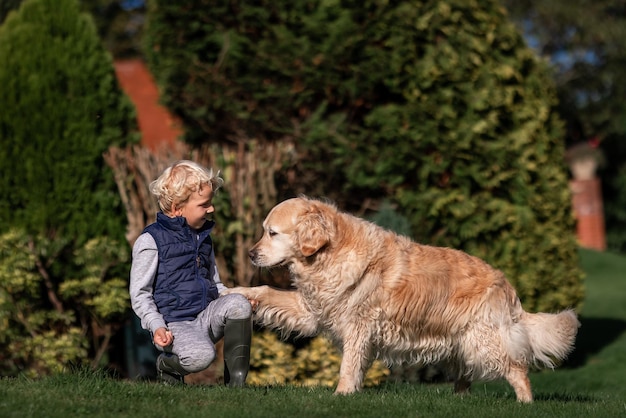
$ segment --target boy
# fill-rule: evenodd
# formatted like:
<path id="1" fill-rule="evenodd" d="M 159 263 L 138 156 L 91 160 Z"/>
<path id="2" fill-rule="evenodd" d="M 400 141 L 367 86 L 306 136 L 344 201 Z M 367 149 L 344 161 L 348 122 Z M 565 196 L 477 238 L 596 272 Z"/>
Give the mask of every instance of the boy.
<path id="1" fill-rule="evenodd" d="M 148 225 L 134 244 L 129 289 L 132 308 L 141 320 L 142 327 L 151 332 L 155 346 L 162 352 L 157 359 L 157 377 L 167 383 L 184 383 L 185 374 L 206 369 L 215 358 L 215 343 L 224 336 L 224 381 L 231 386 L 243 386 L 249 369 L 252 306 L 244 296 L 237 294 L 219 296 L 226 287 L 221 282 L 216 266 L 210 233 L 215 223 L 208 219 L 214 211 L 212 200 L 224 179 L 194 162 L 183 160 L 169 167 L 150 186 L 151 192 L 157 197 L 160 210 L 155 223 Z"/>

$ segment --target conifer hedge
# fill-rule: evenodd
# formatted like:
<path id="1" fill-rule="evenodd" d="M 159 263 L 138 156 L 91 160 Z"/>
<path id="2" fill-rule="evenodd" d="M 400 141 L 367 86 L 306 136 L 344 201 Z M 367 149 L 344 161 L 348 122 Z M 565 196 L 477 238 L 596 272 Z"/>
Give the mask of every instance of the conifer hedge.
<path id="1" fill-rule="evenodd" d="M 102 46 L 90 16 L 80 13 L 77 0 L 25 0 L 18 9 L 10 13 L 0 28 L 0 350 L 0 376 L 23 374 L 32 377 L 62 371 L 70 365 L 104 366 L 115 334 L 124 320 L 128 307 L 128 267 L 129 249 L 124 237 L 126 227 L 125 216 L 112 173 L 104 161 L 103 152 L 113 145 L 123 146 L 137 141 L 134 108 L 117 84 L 111 58 Z"/>
<path id="2" fill-rule="evenodd" d="M 125 218 L 111 172 L 105 164 L 101 154 L 112 145 L 123 145 L 137 140 L 133 133 L 136 127 L 134 108 L 117 84 L 111 58 L 101 44 L 90 15 L 81 14 L 77 0 L 26 0 L 18 11 L 12 12 L 0 28 L 0 95 L 0 139 L 2 143 L 0 150 L 0 230 L 5 231 L 10 227 L 21 227 L 32 233 L 46 233 L 79 239 L 83 242 L 98 235 L 109 235 L 113 238 L 124 240 Z"/>
<path id="3" fill-rule="evenodd" d="M 253 2 L 216 1 L 209 8 L 201 0 L 150 0 L 146 53 L 164 94 L 164 101 L 184 122 L 190 145 L 215 144 L 225 148 L 241 146 L 241 138 L 252 138 L 263 143 L 293 141 L 296 161 L 285 159 L 284 168 L 276 177 L 279 200 L 297 192 L 333 198 L 345 209 L 356 212 L 388 200 L 410 223 L 413 236 L 421 242 L 463 249 L 492 263 L 507 273 L 528 309 L 553 310 L 582 303 L 583 291 L 566 170 L 563 159 L 563 131 L 554 111 L 555 95 L 546 66 L 535 57 L 496 0 L 361 1 Z M 254 146 L 244 151 L 254 153 Z"/>

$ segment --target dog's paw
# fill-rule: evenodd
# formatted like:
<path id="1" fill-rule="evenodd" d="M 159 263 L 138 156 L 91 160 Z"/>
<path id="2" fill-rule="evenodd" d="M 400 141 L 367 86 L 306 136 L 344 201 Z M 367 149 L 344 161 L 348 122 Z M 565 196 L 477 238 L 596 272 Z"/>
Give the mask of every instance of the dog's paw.
<path id="1" fill-rule="evenodd" d="M 221 294 L 219 295 L 227 295 L 237 293 L 236 290 L 238 288 L 228 288 L 219 293 Z"/>
<path id="2" fill-rule="evenodd" d="M 235 287 L 231 288 L 228 288 L 221 292 L 222 295 L 237 294 L 241 294 L 245 296 L 247 296 L 247 292 L 248 293 L 250 288 L 244 287 Z"/>
<path id="3" fill-rule="evenodd" d="M 336 395 L 349 395 L 354 393 L 358 391 L 357 387 L 351 386 L 345 386 L 339 385 L 336 389 L 333 394 Z"/>
<path id="4" fill-rule="evenodd" d="M 259 299 L 261 294 L 266 287 L 267 286 L 258 286 L 256 287 L 236 287 L 227 289 L 222 291 L 221 295 L 240 294 L 246 297 L 250 303 L 253 311 L 255 314 L 260 304 L 260 300 Z"/>
<path id="5" fill-rule="evenodd" d="M 221 292 L 222 295 L 235 294 L 241 294 L 249 299 L 258 299 L 261 295 L 265 286 L 256 286 L 254 287 L 239 287 L 229 288 Z"/>

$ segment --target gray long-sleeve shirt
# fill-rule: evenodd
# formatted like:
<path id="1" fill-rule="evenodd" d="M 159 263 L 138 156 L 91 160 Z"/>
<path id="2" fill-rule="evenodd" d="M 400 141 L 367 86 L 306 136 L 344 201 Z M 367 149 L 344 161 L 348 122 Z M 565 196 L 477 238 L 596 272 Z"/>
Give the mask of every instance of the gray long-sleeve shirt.
<path id="1" fill-rule="evenodd" d="M 159 327 L 166 327 L 165 320 L 157 308 L 153 297 L 154 286 L 158 265 L 158 250 L 157 245 L 153 237 L 148 233 L 143 233 L 137 239 L 133 247 L 129 290 L 132 309 L 140 319 L 142 327 L 153 334 Z M 219 293 L 226 289 L 220 279 L 215 260 L 213 251 L 210 256 L 212 269 L 211 274 L 216 285 Z"/>

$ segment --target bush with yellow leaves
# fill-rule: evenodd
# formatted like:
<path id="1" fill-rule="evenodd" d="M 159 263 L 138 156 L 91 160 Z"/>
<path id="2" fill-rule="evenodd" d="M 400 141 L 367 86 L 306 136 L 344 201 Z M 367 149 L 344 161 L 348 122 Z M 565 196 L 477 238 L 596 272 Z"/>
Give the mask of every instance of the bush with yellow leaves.
<path id="1" fill-rule="evenodd" d="M 324 336 L 318 336 L 312 339 L 304 347 L 296 349 L 294 345 L 280 340 L 274 332 L 266 330 L 254 334 L 251 350 L 251 361 L 250 370 L 247 380 L 248 385 L 274 385 L 291 384 L 299 386 L 318 386 L 331 387 L 337 384 L 341 359 L 341 355 L 338 349 Z M 381 361 L 375 361 L 365 376 L 364 386 L 374 386 L 383 382 L 391 372 Z"/>
<path id="2" fill-rule="evenodd" d="M 255 385 L 259 386 L 268 385 L 282 385 L 293 382 L 297 374 L 297 369 L 293 361 L 294 349 L 293 345 L 284 342 L 279 339 L 276 334 L 270 331 L 254 332 L 251 346 L 250 359 L 250 370 L 246 382 L 249 385 Z"/>

